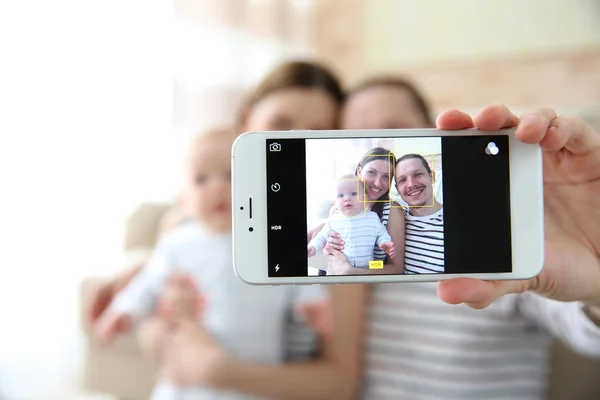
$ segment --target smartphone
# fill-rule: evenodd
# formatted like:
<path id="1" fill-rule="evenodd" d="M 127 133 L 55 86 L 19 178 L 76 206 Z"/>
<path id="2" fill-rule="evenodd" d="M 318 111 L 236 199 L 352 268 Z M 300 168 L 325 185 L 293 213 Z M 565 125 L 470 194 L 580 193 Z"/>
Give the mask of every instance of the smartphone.
<path id="1" fill-rule="evenodd" d="M 543 188 L 542 152 L 539 145 L 526 144 L 514 138 L 514 129 L 505 129 L 492 132 L 475 130 L 448 131 L 433 129 L 395 130 L 279 131 L 245 133 L 236 140 L 232 149 L 232 170 L 234 269 L 238 277 L 247 283 L 260 285 L 437 281 L 460 277 L 469 277 L 488 280 L 528 279 L 540 273 L 544 260 Z M 336 251 L 329 250 L 332 236 L 344 242 Z"/>

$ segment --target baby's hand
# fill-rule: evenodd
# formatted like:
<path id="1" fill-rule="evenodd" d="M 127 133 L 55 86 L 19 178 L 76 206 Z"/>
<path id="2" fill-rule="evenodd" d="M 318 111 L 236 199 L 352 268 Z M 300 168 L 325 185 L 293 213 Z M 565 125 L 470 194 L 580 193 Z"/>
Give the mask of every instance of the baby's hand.
<path id="1" fill-rule="evenodd" d="M 112 310 L 107 310 L 98 320 L 94 325 L 94 331 L 96 336 L 101 344 L 106 345 L 113 341 L 117 335 L 127 332 L 131 327 L 131 318 L 129 315 L 116 312 Z"/>
<path id="2" fill-rule="evenodd" d="M 317 302 L 302 304 L 297 307 L 297 311 L 304 319 L 308 325 L 316 331 L 319 335 L 325 339 L 329 339 L 331 337 L 333 329 L 333 316 L 330 301 L 323 300 Z"/>
<path id="3" fill-rule="evenodd" d="M 205 299 L 197 290 L 196 285 L 190 277 L 177 273 L 173 273 L 169 278 L 161 292 L 158 302 L 158 314 L 166 320 L 179 319 L 187 319 L 191 321 L 195 321 L 203 314 L 205 303 Z"/>
<path id="4" fill-rule="evenodd" d="M 309 257 L 309 258 L 314 256 L 316 253 L 316 249 L 314 247 L 310 246 L 308 246 L 307 256 Z"/>
<path id="5" fill-rule="evenodd" d="M 393 258 L 395 254 L 395 247 L 394 243 L 390 242 L 385 242 L 387 243 L 382 243 L 379 247 L 391 258 Z"/>

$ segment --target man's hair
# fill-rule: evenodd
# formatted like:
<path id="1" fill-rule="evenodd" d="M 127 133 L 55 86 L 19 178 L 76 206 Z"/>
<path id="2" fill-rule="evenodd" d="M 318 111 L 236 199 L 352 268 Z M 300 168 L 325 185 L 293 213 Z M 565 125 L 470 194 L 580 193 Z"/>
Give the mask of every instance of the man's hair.
<path id="1" fill-rule="evenodd" d="M 412 154 L 408 154 L 404 155 L 398 159 L 396 163 L 396 168 L 400 162 L 405 160 L 412 159 L 419 159 L 422 163 L 424 167 L 429 175 L 432 175 L 432 171 L 429 164 L 423 156 L 419 154 L 415 154 L 411 153 Z"/>
<path id="2" fill-rule="evenodd" d="M 430 107 L 425 97 L 417 87 L 416 85 L 407 79 L 393 76 L 380 76 L 364 80 L 347 92 L 347 99 L 351 98 L 352 96 L 368 89 L 379 87 L 395 88 L 396 89 L 405 91 L 409 93 L 413 100 L 414 104 L 422 115 L 427 123 L 433 126 L 435 124 L 432 118 Z"/>

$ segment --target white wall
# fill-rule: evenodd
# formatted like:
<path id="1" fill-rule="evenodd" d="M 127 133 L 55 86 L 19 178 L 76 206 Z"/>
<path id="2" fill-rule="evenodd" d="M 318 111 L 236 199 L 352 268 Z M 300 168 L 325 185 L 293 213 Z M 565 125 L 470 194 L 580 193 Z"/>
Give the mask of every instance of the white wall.
<path id="1" fill-rule="evenodd" d="M 600 47 L 600 2 L 593 0 L 452 0 L 374 0 L 368 2 L 367 23 L 367 41 L 366 52 L 369 67 L 377 69 L 400 65 L 404 66 L 515 56 L 526 56 L 564 51 L 568 52 Z"/>

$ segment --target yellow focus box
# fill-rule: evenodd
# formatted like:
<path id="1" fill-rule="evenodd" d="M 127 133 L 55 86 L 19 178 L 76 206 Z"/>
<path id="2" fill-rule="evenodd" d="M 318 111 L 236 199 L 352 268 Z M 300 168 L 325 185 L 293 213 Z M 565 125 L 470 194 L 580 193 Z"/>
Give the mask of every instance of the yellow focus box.
<path id="1" fill-rule="evenodd" d="M 383 260 L 376 260 L 374 261 L 369 261 L 369 269 L 382 269 L 384 268 L 384 264 Z"/>

